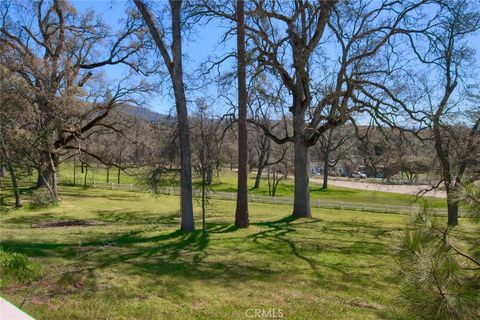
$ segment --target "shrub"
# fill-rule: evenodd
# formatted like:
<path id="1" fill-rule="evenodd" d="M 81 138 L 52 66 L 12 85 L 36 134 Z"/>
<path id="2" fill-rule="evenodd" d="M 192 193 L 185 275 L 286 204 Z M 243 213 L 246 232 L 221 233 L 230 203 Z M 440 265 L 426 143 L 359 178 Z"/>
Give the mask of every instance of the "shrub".
<path id="1" fill-rule="evenodd" d="M 56 199 L 52 197 L 51 192 L 46 188 L 39 188 L 33 192 L 29 203 L 31 208 L 43 208 L 51 206 L 56 204 L 57 200 Z"/>
<path id="2" fill-rule="evenodd" d="M 0 246 L 0 272 L 3 280 L 9 279 L 18 281 L 25 282 L 29 280 L 33 280 L 41 276 L 41 270 L 40 266 L 32 261 L 25 255 L 20 253 L 5 251 Z"/>
<path id="3" fill-rule="evenodd" d="M 451 231 L 451 227 L 441 226 L 431 214 L 428 208 L 424 207 L 401 235 L 398 243 L 399 271 L 401 275 L 401 284 L 402 292 L 401 301 L 406 310 L 405 319 L 440 319 L 444 320 L 451 319 L 480 319 L 480 266 L 476 257 L 469 252 L 465 251 L 468 246 L 459 247 L 460 240 Z"/>

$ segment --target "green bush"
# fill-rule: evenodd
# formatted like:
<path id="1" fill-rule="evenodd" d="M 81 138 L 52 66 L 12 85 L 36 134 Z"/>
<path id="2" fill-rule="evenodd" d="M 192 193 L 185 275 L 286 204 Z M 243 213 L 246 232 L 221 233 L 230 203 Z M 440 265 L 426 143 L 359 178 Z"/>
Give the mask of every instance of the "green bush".
<path id="1" fill-rule="evenodd" d="M 6 280 L 9 279 L 18 281 L 23 282 L 36 279 L 41 276 L 41 270 L 40 266 L 32 261 L 25 255 L 20 253 L 5 251 L 0 246 L 0 275 L 2 276 L 2 280 Z"/>
<path id="2" fill-rule="evenodd" d="M 34 209 L 37 208 L 43 208 L 51 206 L 56 204 L 57 203 L 56 199 L 52 197 L 51 192 L 46 188 L 39 188 L 33 192 L 31 197 L 30 200 L 30 207 Z"/>
<path id="3" fill-rule="evenodd" d="M 405 308 L 403 312 L 407 313 L 401 318 L 407 319 L 456 320 L 467 320 L 480 319 L 480 266 L 476 262 L 476 257 L 467 251 L 470 247 L 451 233 L 451 227 L 441 225 L 426 207 L 424 208 L 403 232 L 398 240 L 399 274 L 400 272 L 402 295 L 399 301 Z"/>

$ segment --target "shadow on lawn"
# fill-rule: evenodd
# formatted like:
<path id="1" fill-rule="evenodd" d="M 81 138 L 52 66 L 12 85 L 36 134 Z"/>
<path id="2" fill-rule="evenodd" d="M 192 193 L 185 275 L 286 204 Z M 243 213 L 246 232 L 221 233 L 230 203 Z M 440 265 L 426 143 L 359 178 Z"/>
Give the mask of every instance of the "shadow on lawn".
<path id="1" fill-rule="evenodd" d="M 161 232 L 163 226 L 170 229 L 178 224 L 178 214 L 174 213 L 159 217 L 147 212 L 119 212 L 112 210 L 97 210 L 98 220 L 109 222 L 114 226 L 119 224 L 142 225 L 138 230 L 120 233 L 103 233 L 96 239 L 82 243 L 80 248 L 78 243 L 36 243 L 17 241 L 3 241 L 2 246 L 6 249 L 24 253 L 31 257 L 59 257 L 75 262 L 79 253 L 94 252 L 82 259 L 82 263 L 94 270 L 112 270 L 131 275 L 146 275 L 143 280 L 152 285 L 161 279 L 174 279 L 167 285 L 173 287 L 177 295 L 188 291 L 188 283 L 184 279 L 221 282 L 223 286 L 234 286 L 239 283 L 255 280 L 266 282 L 279 281 L 279 277 L 284 277 L 289 271 L 283 267 L 285 259 L 290 259 L 289 254 L 300 261 L 298 274 L 305 274 L 301 267 L 305 264 L 311 271 L 312 281 L 325 288 L 346 290 L 363 286 L 381 288 L 388 282 L 395 281 L 386 277 L 382 279 L 373 279 L 369 273 L 375 271 L 377 257 L 389 254 L 385 243 L 370 240 L 383 236 L 386 231 L 378 226 L 348 221 L 327 222 L 319 219 L 297 219 L 292 216 L 287 216 L 278 220 L 252 223 L 253 230 L 260 229 L 260 231 L 230 240 L 238 241 L 238 248 L 230 246 L 223 247 L 221 242 L 226 240 L 222 235 L 238 231 L 234 225 L 220 222 L 207 224 L 207 237 L 203 238 L 200 230 L 189 233 L 179 231 Z M 248 253 L 254 255 L 267 255 L 265 260 L 276 260 L 267 264 L 262 258 L 254 263 L 232 258 L 236 250 L 240 253 Z M 342 255 L 347 256 L 368 256 L 365 265 L 359 265 L 350 259 L 342 259 Z M 348 238 L 360 232 L 367 234 L 369 239 Z M 297 230 L 315 227 L 315 233 L 301 233 Z M 339 255 L 338 262 L 323 258 L 334 254 Z M 245 249 L 242 245 L 254 244 Z M 211 247 L 212 239 L 216 245 Z"/>
<path id="2" fill-rule="evenodd" d="M 391 230 L 378 230 L 378 226 L 351 223 L 347 221 L 330 223 L 317 219 L 296 218 L 291 215 L 275 221 L 256 223 L 254 225 L 267 227 L 268 229 L 258 232 L 249 236 L 256 244 L 271 248 L 274 243 L 283 243 L 293 256 L 302 261 L 311 269 L 316 279 L 317 285 L 334 288 L 360 286 L 381 288 L 388 285 L 382 281 L 375 280 L 369 275 L 379 265 L 375 258 L 388 255 L 388 247 L 383 243 L 378 241 L 358 240 L 348 240 L 341 237 L 339 239 L 329 238 L 327 243 L 322 239 L 311 239 L 314 243 L 308 243 L 309 239 L 292 237 L 299 228 L 303 228 L 312 224 L 322 223 L 318 228 L 322 235 L 334 234 L 338 237 L 342 232 L 351 235 L 351 227 L 355 233 L 363 228 L 363 232 L 376 238 Z M 368 257 L 370 262 L 360 265 L 354 261 L 350 264 L 346 263 L 348 256 Z M 322 258 L 334 254 L 345 255 L 347 259 L 340 259 L 339 263 L 329 262 Z M 329 278 L 332 273 L 338 275 L 341 283 Z M 392 277 L 385 277 L 385 282 L 392 283 L 397 281 Z"/>

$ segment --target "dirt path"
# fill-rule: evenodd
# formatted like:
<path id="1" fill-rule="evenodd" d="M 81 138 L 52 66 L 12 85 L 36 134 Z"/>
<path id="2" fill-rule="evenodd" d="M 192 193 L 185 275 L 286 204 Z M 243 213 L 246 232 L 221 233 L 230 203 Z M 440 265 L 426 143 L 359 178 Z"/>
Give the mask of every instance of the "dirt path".
<path id="1" fill-rule="evenodd" d="M 414 195 L 420 191 L 428 188 L 428 185 L 391 185 L 371 183 L 363 182 L 359 182 L 340 180 L 331 177 L 328 182 L 331 185 L 348 188 L 367 190 L 386 192 L 406 194 Z M 441 198 L 446 198 L 446 193 L 442 190 L 433 190 L 426 193 L 426 196 Z M 311 181 L 317 183 L 322 183 L 324 179 L 311 177 Z"/>

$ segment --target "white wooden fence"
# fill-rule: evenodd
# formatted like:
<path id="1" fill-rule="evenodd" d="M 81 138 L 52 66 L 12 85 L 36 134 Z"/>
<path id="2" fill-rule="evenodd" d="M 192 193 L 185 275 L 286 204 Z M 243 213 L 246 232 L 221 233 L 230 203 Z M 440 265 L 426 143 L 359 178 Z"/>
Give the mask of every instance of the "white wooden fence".
<path id="1" fill-rule="evenodd" d="M 311 206 L 317 208 L 322 208 L 342 210 L 364 211 L 369 212 L 389 213 L 406 214 L 418 211 L 418 206 L 414 205 L 408 206 L 402 206 L 386 204 L 378 204 L 324 200 L 315 199 L 311 201 Z M 98 182 L 94 181 L 92 188 L 141 192 L 151 192 L 151 190 L 132 184 L 119 184 Z M 293 197 L 275 197 L 249 194 L 249 202 L 280 205 L 293 205 Z M 218 192 L 208 191 L 206 195 L 208 199 L 227 200 L 236 201 L 236 193 L 228 192 Z M 180 188 L 176 187 L 164 187 L 158 189 L 157 193 L 161 194 L 179 196 L 180 194 Z M 447 211 L 443 208 L 434 209 L 435 214 L 446 215 Z M 193 190 L 193 196 L 198 198 L 201 197 L 201 190 Z"/>

